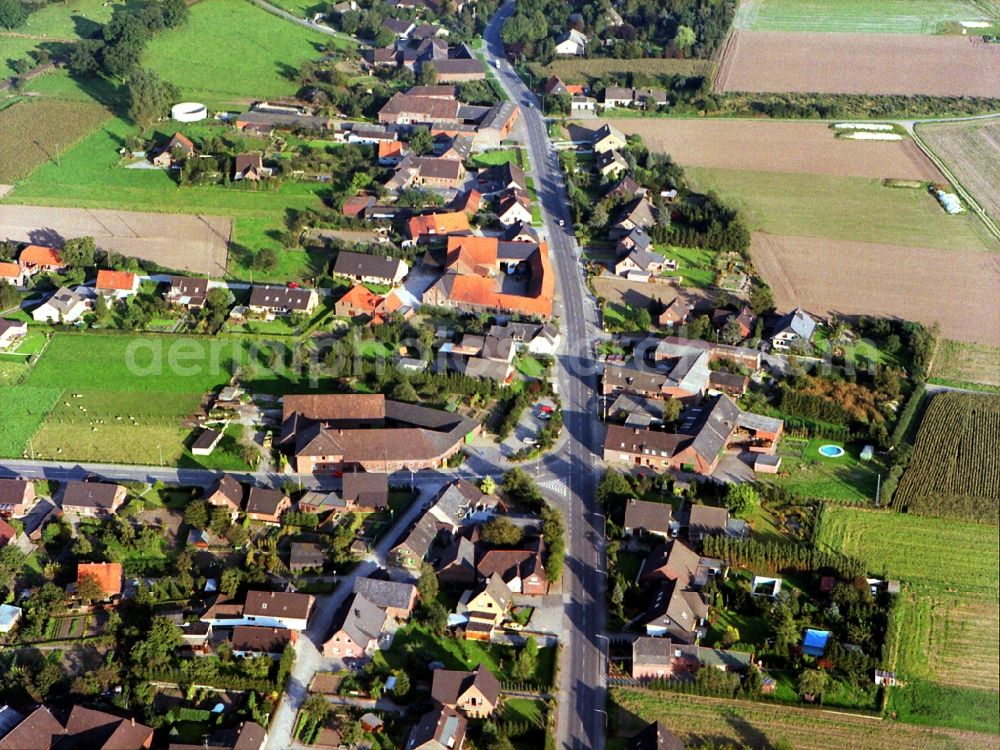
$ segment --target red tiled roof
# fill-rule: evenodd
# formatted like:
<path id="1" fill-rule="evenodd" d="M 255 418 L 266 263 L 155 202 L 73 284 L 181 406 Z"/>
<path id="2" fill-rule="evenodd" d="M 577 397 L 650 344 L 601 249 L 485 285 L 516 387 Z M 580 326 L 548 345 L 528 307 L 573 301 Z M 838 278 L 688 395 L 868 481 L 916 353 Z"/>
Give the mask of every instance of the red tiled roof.
<path id="1" fill-rule="evenodd" d="M 18 278 L 21 273 L 21 269 L 17 263 L 9 262 L 0 262 L 0 278 Z"/>
<path id="2" fill-rule="evenodd" d="M 467 232 L 472 231 L 465 212 L 444 212 L 433 214 L 425 214 L 410 218 L 407 225 L 409 236 L 414 239 L 426 235 L 446 235 L 458 232 Z"/>
<path id="3" fill-rule="evenodd" d="M 392 142 L 380 142 L 378 145 L 378 157 L 381 158 L 397 156 L 402 156 L 404 144 L 398 141 Z"/>
<path id="4" fill-rule="evenodd" d="M 0 519 L 0 547 L 4 546 L 16 536 L 17 532 L 12 526 L 2 519 Z"/>
<path id="5" fill-rule="evenodd" d="M 37 245 L 27 245 L 21 252 L 17 261 L 22 265 L 63 266 L 59 251 L 55 248 Z"/>
<path id="6" fill-rule="evenodd" d="M 378 306 L 382 303 L 383 298 L 367 289 L 364 285 L 359 284 L 352 287 L 338 302 L 338 304 L 346 304 L 356 308 L 361 309 L 370 314 L 373 314 Z"/>
<path id="7" fill-rule="evenodd" d="M 101 269 L 98 273 L 95 288 L 107 290 L 126 291 L 130 291 L 134 288 L 135 280 L 135 273 Z"/>
<path id="8" fill-rule="evenodd" d="M 105 593 L 109 596 L 121 594 L 123 569 L 121 563 L 78 563 L 78 570 L 77 583 L 79 584 L 84 577 L 92 577 L 96 579 Z"/>

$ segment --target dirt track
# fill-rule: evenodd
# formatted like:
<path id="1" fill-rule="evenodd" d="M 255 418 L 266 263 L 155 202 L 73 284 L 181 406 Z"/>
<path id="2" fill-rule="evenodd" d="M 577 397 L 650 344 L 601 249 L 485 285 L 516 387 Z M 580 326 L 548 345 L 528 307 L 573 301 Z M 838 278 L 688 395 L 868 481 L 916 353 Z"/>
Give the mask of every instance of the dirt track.
<path id="1" fill-rule="evenodd" d="M 1000 295 L 1000 254 L 946 251 L 804 237 L 778 236 L 755 232 L 750 250 L 757 269 L 772 287 L 777 308 L 783 311 L 798 306 L 821 315 L 830 313 L 880 315 L 918 321 L 927 324 L 939 321 L 944 337 L 961 341 L 1000 345 L 1000 308 L 995 304 Z"/>
<path id="2" fill-rule="evenodd" d="M 0 205 L 0 233 L 4 239 L 58 245 L 67 239 L 92 235 L 98 247 L 125 255 L 155 262 L 164 268 L 216 276 L 224 275 L 232 223 L 231 219 L 213 216 L 26 206 L 18 205 Z"/>
<path id="3" fill-rule="evenodd" d="M 757 120 L 686 120 L 659 118 L 639 119 L 625 118 L 598 121 L 610 123 L 627 134 L 639 134 L 651 150 L 670 154 L 676 162 L 686 166 L 876 178 L 890 178 L 938 181 L 944 178 L 910 138 L 904 141 L 862 141 L 837 138 L 825 123 Z"/>
<path id="4" fill-rule="evenodd" d="M 717 91 L 853 93 L 1000 97 L 1000 45 L 976 42 L 973 37 L 889 34 L 800 33 L 736 31 L 728 44 L 715 81 Z"/>

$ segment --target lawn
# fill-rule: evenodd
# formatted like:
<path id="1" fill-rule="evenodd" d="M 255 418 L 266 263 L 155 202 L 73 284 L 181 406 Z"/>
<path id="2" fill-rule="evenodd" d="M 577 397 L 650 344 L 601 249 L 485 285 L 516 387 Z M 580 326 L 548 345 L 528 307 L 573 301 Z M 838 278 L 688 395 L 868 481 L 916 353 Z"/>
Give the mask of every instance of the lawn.
<path id="1" fill-rule="evenodd" d="M 840 350 L 843 354 L 845 360 L 856 364 L 860 363 L 873 362 L 883 365 L 898 367 L 902 364 L 896 356 L 890 355 L 872 342 L 865 340 L 859 340 L 846 344 L 837 343 L 835 349 Z M 811 342 L 819 355 L 824 356 L 830 351 L 831 345 L 829 338 L 830 331 L 824 324 L 817 327 Z"/>
<path id="2" fill-rule="evenodd" d="M 750 228 L 778 235 L 789 235 L 951 250 L 985 251 L 995 249 L 996 243 L 988 239 L 979 220 L 969 213 L 955 216 L 948 216 L 927 191 L 884 187 L 879 179 L 689 167 L 685 170 L 693 184 L 701 191 L 714 190 L 728 202 L 742 210 Z"/>
<path id="3" fill-rule="evenodd" d="M 271 4 L 284 10 L 304 18 L 311 18 L 316 12 L 325 12 L 329 7 L 327 3 L 317 2 L 314 0 L 275 0 Z"/>
<path id="4" fill-rule="evenodd" d="M 107 22 L 117 8 L 125 7 L 125 3 L 114 3 L 103 0 L 74 0 L 71 4 L 59 3 L 37 6 L 37 10 L 32 11 L 25 25 L 17 29 L 18 33 L 37 37 L 63 39 L 87 38 L 99 31 L 100 26 Z"/>
<path id="5" fill-rule="evenodd" d="M 667 259 L 676 261 L 678 265 L 677 269 L 673 271 L 665 271 L 664 275 L 681 277 L 683 285 L 701 288 L 713 287 L 716 278 L 715 261 L 716 253 L 710 250 L 695 248 L 682 248 L 670 246 L 656 246 L 655 250 Z"/>
<path id="6" fill-rule="evenodd" d="M 544 726 L 544 718 L 546 710 L 545 704 L 541 701 L 523 698 L 509 698 L 504 702 L 503 721 L 526 722 L 530 725 L 539 727 Z"/>
<path id="7" fill-rule="evenodd" d="M 519 166 L 523 166 L 524 162 L 524 157 L 523 152 L 519 149 L 501 149 L 482 152 L 473 155 L 471 159 L 472 163 L 477 167 L 484 167 L 500 165 L 512 162 Z"/>
<path id="8" fill-rule="evenodd" d="M 539 379 L 543 377 L 545 373 L 545 367 L 538 360 L 530 356 L 524 355 L 516 358 L 514 364 L 518 372 L 529 378 Z"/>
<path id="9" fill-rule="evenodd" d="M 783 457 L 780 473 L 765 480 L 782 486 L 805 497 L 830 500 L 847 503 L 866 503 L 875 499 L 878 482 L 877 465 L 873 462 L 862 462 L 859 457 L 863 446 L 856 444 L 844 445 L 845 454 L 838 458 L 828 458 L 819 454 L 818 447 L 835 441 L 820 439 L 807 440 L 785 437 L 778 446 L 778 454 Z"/>
<path id="10" fill-rule="evenodd" d="M 621 550 L 617 555 L 617 560 L 616 569 L 626 581 L 631 583 L 636 581 L 645 556 L 637 552 L 633 552 Z"/>
<path id="11" fill-rule="evenodd" d="M 391 359 L 393 352 L 388 346 L 379 341 L 373 339 L 371 340 L 361 340 L 356 342 L 356 352 L 366 359 L 379 360 L 384 360 Z"/>
<path id="12" fill-rule="evenodd" d="M 953 33 L 960 31 L 959 21 L 993 20 L 996 24 L 999 15 L 994 7 L 988 12 L 983 12 L 989 5 L 976 3 L 970 0 L 745 0 L 740 5 L 735 22 L 735 27 L 760 31 L 924 34 Z"/>
<path id="13" fill-rule="evenodd" d="M 508 670 L 512 667 L 517 650 L 511 647 L 489 644 L 446 636 L 436 637 L 420 625 L 410 624 L 397 631 L 390 650 L 376 652 L 375 661 L 384 663 L 392 669 L 405 668 L 408 653 L 425 654 L 427 662 L 438 660 L 444 663 L 446 669 L 472 669 L 481 664 L 492 671 L 503 681 L 514 681 Z M 543 685 L 551 684 L 555 661 L 554 648 L 539 648 L 539 664 L 536 674 L 538 682 Z"/>
<path id="14" fill-rule="evenodd" d="M 298 86 L 297 71 L 302 62 L 320 57 L 322 46 L 333 38 L 292 23 L 242 0 L 215 0 L 191 5 L 190 19 L 184 27 L 160 35 L 150 41 L 143 60 L 145 64 L 179 87 L 182 99 L 206 103 L 210 108 L 231 107 L 242 110 L 249 100 L 274 98 L 294 94 Z"/>

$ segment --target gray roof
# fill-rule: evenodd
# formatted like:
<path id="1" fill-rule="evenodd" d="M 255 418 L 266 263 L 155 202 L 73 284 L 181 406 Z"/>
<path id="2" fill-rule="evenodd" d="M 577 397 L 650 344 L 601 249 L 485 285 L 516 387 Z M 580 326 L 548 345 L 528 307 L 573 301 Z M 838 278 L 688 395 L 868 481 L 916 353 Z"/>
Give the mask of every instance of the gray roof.
<path id="1" fill-rule="evenodd" d="M 363 253 L 359 253 L 348 251 L 340 251 L 334 263 L 332 273 L 354 277 L 366 277 L 383 278 L 389 280 L 394 279 L 401 263 L 399 259 Z"/>
<path id="2" fill-rule="evenodd" d="M 323 549 L 320 545 L 314 543 L 292 542 L 290 549 L 290 560 L 289 564 L 291 568 L 314 567 L 322 567 L 325 561 L 325 555 Z"/>
<path id="3" fill-rule="evenodd" d="M 433 710 L 421 717 L 419 721 L 412 731 L 406 745 L 406 750 L 445 750 L 449 748 L 461 748 L 464 742 L 467 723 L 465 718 L 453 709 L 441 707 Z"/>
<path id="4" fill-rule="evenodd" d="M 119 489 L 119 485 L 108 483 L 77 481 L 66 482 L 62 502 L 63 506 L 98 508 L 111 508 Z"/>
<path id="5" fill-rule="evenodd" d="M 709 462 L 713 461 L 723 449 L 726 443 L 738 424 L 738 420 L 741 411 L 729 397 L 723 394 L 718 397 L 713 404 L 698 411 L 694 417 L 696 426 L 693 431 L 694 437 L 692 448 L 701 456 Z M 689 432 L 683 425 L 680 431 Z"/>
<path id="6" fill-rule="evenodd" d="M 685 744 L 668 730 L 664 723 L 660 721 L 655 721 L 647 726 L 633 737 L 629 742 L 626 750 L 684 750 Z"/>
<path id="7" fill-rule="evenodd" d="M 342 630 L 357 644 L 363 648 L 367 647 L 370 642 L 377 639 L 387 619 L 387 615 L 384 609 L 366 599 L 362 596 L 356 594 L 351 596 L 343 610 L 343 619 L 335 631 Z"/>
<path id="8" fill-rule="evenodd" d="M 646 530 L 665 533 L 669 532 L 672 510 L 670 504 L 646 501 L 634 498 L 630 498 L 626 503 L 624 527 L 635 529 L 641 528 Z"/>
<path id="9" fill-rule="evenodd" d="M 252 286 L 249 302 L 250 307 L 258 307 L 274 309 L 284 309 L 304 311 L 308 308 L 312 290 L 303 288 L 293 288 L 285 286 L 265 284 Z"/>
<path id="10" fill-rule="evenodd" d="M 690 511 L 689 530 L 703 535 L 718 534 L 725 534 L 730 512 L 726 508 L 703 505 L 693 505 Z"/>
<path id="11" fill-rule="evenodd" d="M 793 334 L 798 338 L 804 342 L 808 342 L 811 338 L 816 326 L 816 321 L 799 307 L 779 318 L 775 325 L 772 335 L 783 333 Z"/>
<path id="12" fill-rule="evenodd" d="M 409 609 L 416 588 L 413 584 L 365 577 L 355 579 L 353 591 L 356 595 L 360 596 L 379 607 L 386 608 Z"/>
<path id="13" fill-rule="evenodd" d="M 383 473 L 355 472 L 346 472 L 343 477 L 343 496 L 345 500 L 351 501 L 360 506 L 372 508 L 385 508 L 388 504 L 388 475 Z"/>
<path id="14" fill-rule="evenodd" d="M 480 379 L 490 380 L 496 383 L 503 383 L 506 381 L 511 365 L 505 361 L 501 361 L 485 359 L 481 357 L 470 357 L 465 363 L 464 374 L 468 377 Z"/>

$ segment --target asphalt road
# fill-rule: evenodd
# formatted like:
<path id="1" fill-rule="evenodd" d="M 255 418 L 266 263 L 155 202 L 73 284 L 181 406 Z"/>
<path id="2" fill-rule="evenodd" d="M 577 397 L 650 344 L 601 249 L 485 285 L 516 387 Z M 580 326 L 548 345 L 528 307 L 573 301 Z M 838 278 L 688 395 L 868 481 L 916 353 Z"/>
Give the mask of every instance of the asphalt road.
<path id="1" fill-rule="evenodd" d="M 592 341 L 600 335 L 596 303 L 587 289 L 578 247 L 571 232 L 572 223 L 565 186 L 556 153 L 548 137 L 545 121 L 538 111 L 539 102 L 505 60 L 499 32 L 505 20 L 514 10 L 513 2 L 506 3 L 490 21 L 484 33 L 488 60 L 511 98 L 522 107 L 515 134 L 525 140 L 557 280 L 556 310 L 563 333 L 564 351 L 557 355 L 557 377 L 568 437 L 559 450 L 545 458 L 545 469 L 567 483 L 568 493 L 555 499 L 566 516 L 568 546 L 563 585 L 565 612 L 558 692 L 558 746 L 563 750 L 603 750 L 607 716 L 605 710 L 607 641 L 604 634 L 606 619 L 604 541 L 604 518 L 597 513 L 595 494 L 599 470 L 598 459 L 603 430 L 598 419 L 596 367 L 590 354 Z"/>

